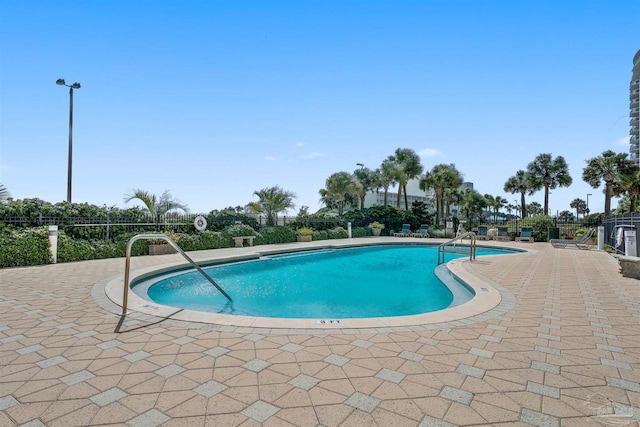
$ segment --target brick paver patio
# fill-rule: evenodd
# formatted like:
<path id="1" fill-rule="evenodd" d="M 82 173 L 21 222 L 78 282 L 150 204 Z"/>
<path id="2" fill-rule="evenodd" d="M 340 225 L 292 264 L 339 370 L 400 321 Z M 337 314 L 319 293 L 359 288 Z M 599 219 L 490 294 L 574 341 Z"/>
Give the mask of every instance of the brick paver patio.
<path id="1" fill-rule="evenodd" d="M 640 418 L 640 281 L 621 277 L 616 260 L 604 252 L 554 248 L 545 243 L 502 244 L 528 248 L 531 252 L 464 262 L 467 273 L 504 291 L 502 309 L 470 322 L 367 329 L 305 330 L 234 327 L 184 322 L 132 313 L 117 331 L 120 309 L 104 297 L 104 280 L 123 274 L 124 259 L 115 259 L 0 270 L 0 426 L 258 426 L 457 426 L 528 426 L 637 425 Z M 178 255 L 133 258 L 133 269 L 177 261 Z M 217 251 L 191 253 L 195 259 L 208 257 Z"/>

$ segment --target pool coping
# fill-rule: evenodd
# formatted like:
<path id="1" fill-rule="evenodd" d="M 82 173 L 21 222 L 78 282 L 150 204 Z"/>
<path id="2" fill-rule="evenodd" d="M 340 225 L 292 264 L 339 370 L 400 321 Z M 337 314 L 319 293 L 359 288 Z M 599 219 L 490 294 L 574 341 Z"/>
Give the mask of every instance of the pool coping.
<path id="1" fill-rule="evenodd" d="M 469 324 L 500 316 L 509 310 L 515 302 L 514 296 L 507 290 L 490 280 L 472 272 L 468 265 L 471 261 L 465 257 L 446 262 L 446 267 L 453 276 L 475 292 L 475 296 L 469 301 L 463 304 L 434 312 L 404 316 L 345 319 L 307 319 L 242 316 L 194 311 L 161 305 L 141 298 L 129 289 L 127 318 L 137 313 L 193 325 L 215 325 L 226 330 L 253 328 L 262 329 L 313 331 L 322 330 L 347 332 L 368 329 L 377 330 L 391 328 L 447 329 L 453 327 Z M 251 251 L 230 255 L 221 253 L 217 257 L 215 251 L 209 251 L 206 258 L 197 261 L 202 265 L 208 265 L 253 259 L 300 250 L 330 249 L 377 245 L 426 245 L 433 246 L 446 241 L 422 240 L 401 241 L 381 238 L 367 241 L 356 241 L 352 239 L 322 244 L 318 242 L 312 245 L 301 244 L 295 247 L 266 247 Z M 123 275 L 116 275 L 95 284 L 94 296 L 105 295 L 120 311 L 122 306 L 124 279 Z M 157 266 L 138 269 L 130 271 L 130 284 L 157 274 L 178 269 L 191 267 L 187 262 L 175 261 Z M 511 246 L 478 245 L 486 248 L 514 250 Z M 482 259 L 489 260 L 497 255 L 483 255 Z"/>

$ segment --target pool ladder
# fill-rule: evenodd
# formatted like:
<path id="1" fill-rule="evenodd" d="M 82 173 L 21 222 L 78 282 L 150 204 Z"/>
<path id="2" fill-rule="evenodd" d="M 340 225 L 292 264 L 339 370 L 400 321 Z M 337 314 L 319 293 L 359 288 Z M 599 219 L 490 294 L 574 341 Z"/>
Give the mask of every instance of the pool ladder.
<path id="1" fill-rule="evenodd" d="M 438 250 L 438 265 L 445 262 L 445 253 L 468 254 L 471 261 L 475 260 L 476 256 L 477 241 L 475 233 L 470 231 L 459 235 L 439 245 Z M 464 238 L 470 237 L 470 242 L 469 246 L 456 246 L 456 241 L 464 239 Z"/>
<path id="2" fill-rule="evenodd" d="M 121 316 L 124 317 L 127 312 L 127 308 L 129 285 L 130 257 L 132 244 L 137 240 L 146 239 L 157 239 L 166 241 L 168 243 L 179 253 L 200 273 L 223 295 L 227 298 L 230 303 L 233 304 L 232 298 L 208 275 L 202 269 L 199 265 L 195 262 L 174 242 L 167 236 L 163 234 L 140 234 L 133 237 L 128 241 L 126 249 L 126 257 L 124 281 L 124 290 Z"/>

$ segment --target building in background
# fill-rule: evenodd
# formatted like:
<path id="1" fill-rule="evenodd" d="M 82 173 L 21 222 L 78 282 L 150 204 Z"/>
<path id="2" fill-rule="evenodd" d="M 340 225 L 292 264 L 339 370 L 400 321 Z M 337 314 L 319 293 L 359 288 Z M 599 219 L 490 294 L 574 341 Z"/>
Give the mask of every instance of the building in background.
<path id="1" fill-rule="evenodd" d="M 634 161 L 636 165 L 640 166 L 640 50 L 638 50 L 633 59 L 632 77 L 630 84 L 630 158 Z"/>
<path id="2" fill-rule="evenodd" d="M 410 210 L 411 206 L 414 201 L 420 201 L 430 206 L 435 200 L 432 189 L 426 192 L 419 188 L 419 184 L 420 178 L 410 180 L 407 184 L 407 197 Z M 371 191 L 366 194 L 363 207 L 368 208 L 377 205 L 384 205 L 384 190 L 382 189 L 377 192 L 375 191 Z M 397 206 L 398 186 L 390 188 L 387 194 L 387 204 L 394 207 Z M 401 196 L 400 207 L 404 210 L 404 196 Z"/>

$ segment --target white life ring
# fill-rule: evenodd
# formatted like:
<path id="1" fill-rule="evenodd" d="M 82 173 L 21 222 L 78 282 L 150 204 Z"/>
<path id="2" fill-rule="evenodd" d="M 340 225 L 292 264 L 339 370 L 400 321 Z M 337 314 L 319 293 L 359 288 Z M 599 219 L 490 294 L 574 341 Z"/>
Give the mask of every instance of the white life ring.
<path id="1" fill-rule="evenodd" d="M 207 222 L 205 218 L 201 215 L 200 215 L 195 218 L 194 223 L 194 227 L 199 231 L 203 231 L 205 230 L 207 226 Z"/>

